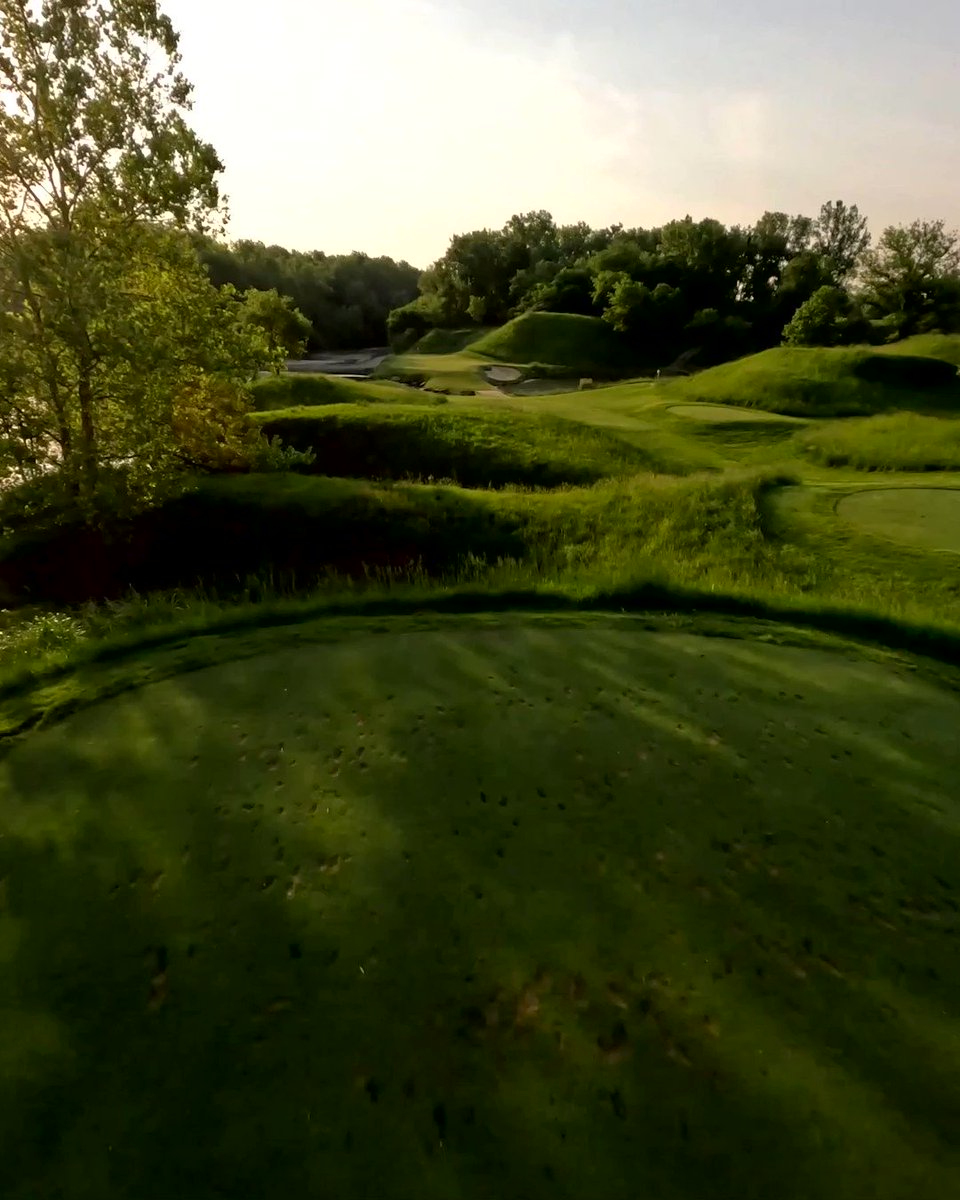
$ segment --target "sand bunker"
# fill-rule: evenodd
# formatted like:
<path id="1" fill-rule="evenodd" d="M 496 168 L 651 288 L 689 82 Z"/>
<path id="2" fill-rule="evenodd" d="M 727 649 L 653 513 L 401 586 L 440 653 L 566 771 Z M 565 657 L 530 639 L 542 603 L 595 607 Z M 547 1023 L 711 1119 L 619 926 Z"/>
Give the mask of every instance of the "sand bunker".
<path id="1" fill-rule="evenodd" d="M 516 383 L 522 379 L 522 372 L 514 368 L 499 366 L 486 368 L 484 373 L 489 381 L 496 384 Z"/>

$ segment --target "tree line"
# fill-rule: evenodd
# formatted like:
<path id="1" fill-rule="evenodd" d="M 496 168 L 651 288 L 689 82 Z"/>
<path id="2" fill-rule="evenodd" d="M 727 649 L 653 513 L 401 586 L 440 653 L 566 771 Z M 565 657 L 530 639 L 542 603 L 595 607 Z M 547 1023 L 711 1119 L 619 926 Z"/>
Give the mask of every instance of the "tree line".
<path id="1" fill-rule="evenodd" d="M 867 223 L 856 205 L 839 200 L 825 203 L 816 217 L 766 211 L 752 226 L 727 226 L 714 219 L 695 221 L 690 216 L 650 229 L 615 226 L 595 230 L 586 224 L 558 225 L 547 211 L 515 215 L 499 230 L 481 230 L 454 236 L 444 256 L 421 275 L 419 297 L 391 313 L 388 323 L 392 344 L 401 350 L 431 328 L 494 325 L 531 310 L 573 313 L 602 318 L 621 334 L 639 360 L 659 364 L 695 349 L 705 364 L 781 343 L 824 345 L 890 340 L 930 329 L 960 330 L 960 254 L 957 237 L 937 221 L 886 228 L 873 245 Z"/>
<path id="2" fill-rule="evenodd" d="M 387 345 L 387 318 L 391 311 L 412 301 L 418 294 L 419 270 L 406 262 L 386 257 L 372 257 L 360 252 L 343 255 L 328 255 L 320 251 L 301 252 L 244 239 L 229 245 L 209 237 L 196 239 L 197 251 L 215 286 L 230 286 L 245 295 L 254 292 L 274 292 L 289 299 L 306 320 L 303 330 L 308 351 L 333 351 Z"/>

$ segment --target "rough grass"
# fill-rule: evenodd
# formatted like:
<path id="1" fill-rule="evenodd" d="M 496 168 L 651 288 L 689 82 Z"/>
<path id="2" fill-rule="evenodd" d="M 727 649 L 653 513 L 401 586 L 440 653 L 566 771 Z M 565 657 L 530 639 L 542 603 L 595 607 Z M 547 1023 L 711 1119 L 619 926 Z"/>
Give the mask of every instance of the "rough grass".
<path id="1" fill-rule="evenodd" d="M 868 348 L 812 349 L 781 347 L 718 366 L 692 377 L 676 380 L 660 386 L 662 391 L 672 402 L 702 401 L 768 410 L 799 417 L 867 415 L 892 409 L 951 409 L 960 412 L 960 381 L 953 370 L 941 360 L 912 356 L 881 355 Z"/>
<path id="2" fill-rule="evenodd" d="M 796 439 L 803 452 L 816 461 L 830 467 L 852 467 L 859 470 L 878 471 L 929 471 L 960 470 L 960 421 L 917 415 L 910 412 L 831 423 L 798 433 Z"/>
<path id="3" fill-rule="evenodd" d="M 958 920 L 957 697 L 905 663 L 819 649 L 650 631 L 626 619 L 578 623 L 399 625 L 379 637 L 336 624 L 250 640 L 236 663 L 228 640 L 205 647 L 216 668 L 182 675 L 88 709 L 19 743 L 0 764 L 0 945 L 4 950 L 0 1093 L 0 1181 L 5 1199 L 67 1194 L 80 1200 L 226 1194 L 461 1197 L 574 1195 L 872 1200 L 950 1194 L 960 1166 L 952 1116 L 960 1105 Z M 149 675 L 149 656 L 125 668 Z"/>
<path id="4" fill-rule="evenodd" d="M 568 314 L 533 312 L 524 314 L 471 345 L 473 353 L 501 362 L 513 364 L 537 364 L 535 374 L 542 375 L 552 367 L 585 375 L 604 377 L 620 372 L 629 365 L 629 356 L 621 339 L 611 327 L 599 318 Z"/>
<path id="5" fill-rule="evenodd" d="M 299 406 L 315 406 L 339 404 L 410 403 L 415 398 L 409 388 L 386 382 L 358 381 L 311 373 L 287 373 L 259 379 L 250 386 L 254 410 L 268 411 Z"/>
<path id="6" fill-rule="evenodd" d="M 295 409 L 272 413 L 260 422 L 264 434 L 298 450 L 314 452 L 313 473 L 379 479 L 446 479 L 468 487 L 521 485 L 545 487 L 592 483 L 606 477 L 641 471 L 687 474 L 702 467 L 701 458 L 668 431 L 652 430 L 646 438 L 630 444 L 611 432 L 548 416 L 538 416 L 515 410 L 460 409 L 427 410 L 420 408 L 359 409 L 345 406 L 337 408 Z"/>

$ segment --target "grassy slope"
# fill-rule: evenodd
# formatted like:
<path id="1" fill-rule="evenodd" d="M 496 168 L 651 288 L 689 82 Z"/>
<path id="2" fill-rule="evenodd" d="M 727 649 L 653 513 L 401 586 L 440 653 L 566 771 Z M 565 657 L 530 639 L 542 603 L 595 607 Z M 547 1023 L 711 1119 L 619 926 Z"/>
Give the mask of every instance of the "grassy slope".
<path id="1" fill-rule="evenodd" d="M 531 312 L 518 317 L 472 344 L 471 352 L 500 362 L 516 364 L 542 364 L 567 369 L 579 374 L 605 376 L 616 372 L 628 364 L 628 357 L 622 341 L 609 325 L 597 318 L 568 314 Z"/>
<path id="2" fill-rule="evenodd" d="M 684 475 L 705 465 L 703 456 L 695 453 L 680 439 L 663 430 L 654 430 L 639 444 L 630 444 L 611 432 L 545 415 L 537 416 L 513 409 L 455 408 L 432 410 L 417 407 L 363 408 L 344 406 L 337 408 L 287 410 L 269 414 L 260 424 L 266 434 L 300 450 L 311 450 L 317 455 L 313 470 L 319 474 L 398 479 L 444 478 L 471 487 L 516 485 L 547 486 L 593 483 L 605 477 L 648 471 Z"/>
<path id="3" fill-rule="evenodd" d="M 902 356 L 884 356 L 865 348 L 835 349 L 805 349 L 781 347 L 716 367 L 691 377 L 672 381 L 662 389 L 674 402 L 701 401 L 759 408 L 799 416 L 864 415 L 897 408 L 960 409 L 960 383 L 941 360 Z"/>
<path id="4" fill-rule="evenodd" d="M 470 328 L 454 330 L 437 328 L 429 331 L 420 339 L 412 349 L 412 353 L 426 355 L 456 354 L 465 350 L 490 331 L 475 326 Z"/>
<path id="5" fill-rule="evenodd" d="M 251 394 L 255 411 L 268 411 L 299 406 L 315 406 L 337 404 L 410 403 L 412 397 L 409 389 L 387 382 L 350 380 L 321 374 L 286 373 L 281 375 L 261 378 L 251 385 Z"/>
<path id="6" fill-rule="evenodd" d="M 571 1196 L 881 1200 L 949 1193 L 960 1168 L 952 1115 L 960 1104 L 956 924 L 960 832 L 956 796 L 958 699 L 909 669 L 844 653 L 640 631 L 632 621 L 605 619 L 581 625 L 450 626 L 372 638 L 323 625 L 264 655 L 164 682 L 28 738 L 0 766 L 4 1021 L 0 1026 L 0 1190 L 11 1200 L 64 1193 L 75 1200 L 295 1193 L 395 1197 Z"/>
<path id="7" fill-rule="evenodd" d="M 948 334 L 930 333 L 917 335 L 881 348 L 882 352 L 899 355 L 917 355 L 942 359 L 960 367 L 960 334 Z"/>
<path id="8" fill-rule="evenodd" d="M 803 451 L 816 461 L 832 467 L 850 466 L 860 470 L 905 471 L 960 471 L 960 422 L 910 413 L 890 415 L 825 424 L 797 435 L 797 440 Z"/>

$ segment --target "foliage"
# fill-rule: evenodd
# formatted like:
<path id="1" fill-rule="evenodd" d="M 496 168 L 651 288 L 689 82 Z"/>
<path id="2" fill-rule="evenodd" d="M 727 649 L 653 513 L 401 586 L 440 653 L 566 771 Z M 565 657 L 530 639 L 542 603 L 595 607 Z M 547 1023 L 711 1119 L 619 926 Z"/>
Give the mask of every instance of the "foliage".
<path id="1" fill-rule="evenodd" d="M 870 471 L 960 471 L 960 421 L 905 413 L 831 423 L 798 433 L 795 437 L 803 452 L 816 461 L 830 467 L 847 467 Z"/>
<path id="2" fill-rule="evenodd" d="M 891 226 L 884 230 L 875 249 L 865 257 L 862 279 L 863 299 L 870 315 L 889 319 L 898 337 L 936 330 L 947 333 L 960 331 L 960 242 L 957 234 L 948 230 L 943 221 L 915 221 L 911 225 Z"/>
<path id="3" fill-rule="evenodd" d="M 234 296 L 212 289 L 177 227 L 207 223 L 216 215 L 218 159 L 211 147 L 199 141 L 184 121 L 191 90 L 178 71 L 177 36 L 153 0 L 134 0 L 111 8 L 86 0 L 49 0 L 39 16 L 17 0 L 0 0 L 0 76 L 12 102 L 0 113 L 0 468 L 13 480 L 52 472 L 64 477 L 91 509 L 109 473 L 112 503 L 155 493 L 165 474 L 188 465 L 230 465 L 249 451 L 250 427 L 243 419 L 242 385 L 271 355 L 263 333 L 243 326 Z"/>
<path id="4" fill-rule="evenodd" d="M 242 320 L 247 324 L 255 326 L 265 334 L 272 349 L 276 349 L 287 358 L 298 358 L 303 354 L 312 332 L 312 325 L 287 296 L 280 295 L 275 289 L 267 290 L 249 289 L 243 298 L 242 307 Z"/>
<path id="5" fill-rule="evenodd" d="M 244 239 L 228 245 L 208 237 L 197 238 L 196 249 L 215 286 L 230 286 L 239 291 L 274 290 L 288 298 L 309 322 L 308 348 L 312 351 L 326 351 L 386 345 L 388 338 L 388 313 L 416 299 L 419 272 L 407 263 L 384 257 L 373 258 L 365 254 L 328 255 L 320 251 L 300 252 Z"/>
<path id="6" fill-rule="evenodd" d="M 395 353 L 402 353 L 411 348 L 430 331 L 434 329 L 440 320 L 438 306 L 430 297 L 422 296 L 401 307 L 392 310 L 386 320 L 386 332 L 391 347 Z"/>
<path id="7" fill-rule="evenodd" d="M 424 304 L 414 311 L 441 327 L 473 322 L 502 323 L 525 312 L 552 312 L 605 317 L 644 361 L 660 365 L 695 349 L 706 362 L 777 344 L 797 309 L 822 286 L 838 286 L 854 273 L 870 240 L 865 221 L 856 206 L 835 200 L 824 205 L 816 218 L 767 211 L 752 227 L 728 227 L 713 219 L 696 221 L 690 215 L 655 229 L 591 228 L 583 224 L 559 227 L 548 212 L 515 215 L 501 230 L 479 230 L 455 236 L 444 256 L 423 273 L 420 283 Z M 731 334 L 726 353 L 718 329 Z"/>
<path id="8" fill-rule="evenodd" d="M 800 307 L 784 330 L 783 338 L 785 345 L 813 347 L 831 347 L 868 341 L 872 329 L 845 290 L 834 286 L 823 286 Z"/>

